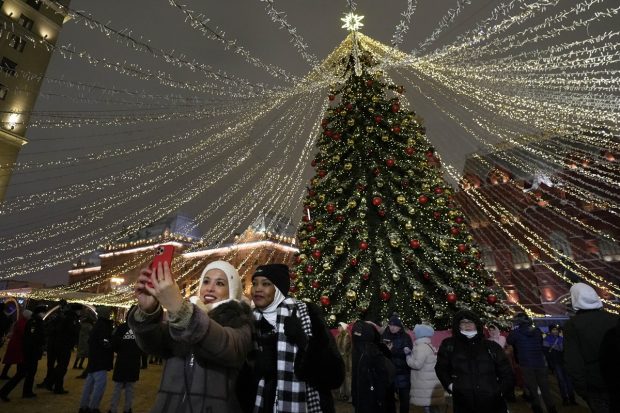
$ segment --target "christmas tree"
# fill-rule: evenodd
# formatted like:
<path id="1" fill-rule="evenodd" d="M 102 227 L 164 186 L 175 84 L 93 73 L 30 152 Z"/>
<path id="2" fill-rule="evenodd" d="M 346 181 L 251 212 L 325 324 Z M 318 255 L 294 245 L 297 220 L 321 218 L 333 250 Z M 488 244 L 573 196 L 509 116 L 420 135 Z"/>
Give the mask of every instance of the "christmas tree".
<path id="1" fill-rule="evenodd" d="M 383 80 L 382 72 L 374 68 L 373 57 L 358 46 L 350 57 L 343 83 L 334 86 L 328 97 L 330 104 L 321 123 L 321 134 L 317 141 L 318 153 L 311 163 L 316 171 L 305 199 L 303 221 L 298 230 L 301 252 L 297 255 L 291 290 L 299 298 L 320 304 L 330 325 L 361 319 L 380 321 L 397 312 L 408 326 L 423 321 L 432 322 L 436 328 L 449 328 L 453 313 L 462 308 L 474 309 L 484 320 L 497 320 L 506 310 L 501 293 L 480 261 L 480 254 L 473 244 L 462 215 L 452 201 L 452 189 L 442 178 L 439 159 L 425 135 L 425 130 L 414 112 L 403 110 L 400 101 L 404 89 Z"/>

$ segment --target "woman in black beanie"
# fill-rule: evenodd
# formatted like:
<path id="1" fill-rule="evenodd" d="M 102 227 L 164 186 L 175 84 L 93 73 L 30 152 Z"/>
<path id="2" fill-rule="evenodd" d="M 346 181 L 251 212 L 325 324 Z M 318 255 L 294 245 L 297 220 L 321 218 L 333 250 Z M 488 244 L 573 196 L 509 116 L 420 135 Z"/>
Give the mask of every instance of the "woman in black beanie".
<path id="1" fill-rule="evenodd" d="M 331 390 L 339 388 L 344 379 L 344 363 L 337 348 L 333 337 L 322 318 L 320 309 L 314 304 L 302 302 L 288 296 L 290 285 L 289 268 L 282 264 L 271 264 L 258 267 L 252 278 L 252 296 L 256 321 L 256 329 L 254 361 L 254 370 L 256 389 L 255 410 L 261 413 L 282 412 L 335 412 Z"/>

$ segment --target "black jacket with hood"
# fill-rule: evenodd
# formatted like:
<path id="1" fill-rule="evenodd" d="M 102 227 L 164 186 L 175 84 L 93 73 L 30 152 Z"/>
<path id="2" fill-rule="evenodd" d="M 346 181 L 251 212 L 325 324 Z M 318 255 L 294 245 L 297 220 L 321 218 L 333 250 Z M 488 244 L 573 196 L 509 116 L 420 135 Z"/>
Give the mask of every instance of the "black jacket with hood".
<path id="1" fill-rule="evenodd" d="M 436 373 L 444 388 L 453 395 L 454 413 L 503 413 L 507 411 L 506 405 L 502 395 L 512 390 L 514 381 L 511 367 L 503 350 L 497 343 L 485 339 L 483 334 L 482 323 L 478 316 L 469 310 L 463 310 L 456 313 L 453 320 L 452 336 L 443 340 L 439 349 L 435 369 Z M 478 334 L 470 339 L 460 333 L 459 323 L 464 318 L 475 322 Z"/>

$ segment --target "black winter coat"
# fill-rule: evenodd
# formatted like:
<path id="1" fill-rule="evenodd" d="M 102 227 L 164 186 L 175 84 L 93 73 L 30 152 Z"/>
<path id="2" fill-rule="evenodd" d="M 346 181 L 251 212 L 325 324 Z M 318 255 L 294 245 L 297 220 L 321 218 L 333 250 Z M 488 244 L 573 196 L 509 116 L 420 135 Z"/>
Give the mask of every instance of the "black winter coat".
<path id="1" fill-rule="evenodd" d="M 121 324 L 113 331 L 112 338 L 112 350 L 117 353 L 112 379 L 116 382 L 134 382 L 138 381 L 140 372 L 142 352 L 137 344 L 134 332 L 130 328 L 126 322 Z"/>
<path id="2" fill-rule="evenodd" d="M 45 333 L 43 320 L 38 316 L 32 316 L 32 318 L 27 322 L 25 327 L 23 343 L 24 357 L 25 361 L 32 361 L 39 360 L 42 358 L 45 341 Z"/>
<path id="3" fill-rule="evenodd" d="M 453 395 L 454 413 L 506 413 L 507 407 L 502 395 L 511 391 L 514 381 L 510 364 L 503 350 L 497 343 L 485 339 L 482 332 L 482 324 L 479 318 L 473 313 L 469 311 L 459 311 L 455 316 L 453 322 L 453 336 L 443 340 L 439 349 L 435 371 L 444 388 Z M 469 339 L 460 333 L 459 322 L 465 318 L 474 321 L 477 327 L 478 333 L 475 337 Z"/>
<path id="4" fill-rule="evenodd" d="M 396 370 L 395 383 L 395 388 L 409 388 L 411 381 L 411 370 L 406 361 L 406 356 L 404 352 L 405 346 L 411 350 L 413 346 L 412 340 L 408 333 L 402 329 L 397 333 L 394 334 L 389 331 L 389 325 L 385 330 L 382 336 L 382 339 L 391 341 L 391 360 Z"/>
<path id="5" fill-rule="evenodd" d="M 607 387 L 600 373 L 599 352 L 604 335 L 618 324 L 618 316 L 598 309 L 593 310 L 579 310 L 577 314 L 567 321 L 564 327 L 564 358 L 566 369 L 571 379 L 575 389 L 582 397 L 586 395 L 588 391 L 606 391 Z"/>
<path id="6" fill-rule="evenodd" d="M 89 357 L 87 369 L 87 372 L 95 372 L 104 370 L 108 371 L 112 369 L 113 365 L 112 334 L 113 327 L 112 320 L 101 319 L 98 319 L 93 328 L 89 340 Z"/>
<path id="7" fill-rule="evenodd" d="M 516 360 L 521 367 L 530 368 L 546 368 L 543 346 L 543 339 L 541 331 L 537 328 L 527 323 L 522 323 L 507 336 L 507 343 L 513 347 Z"/>

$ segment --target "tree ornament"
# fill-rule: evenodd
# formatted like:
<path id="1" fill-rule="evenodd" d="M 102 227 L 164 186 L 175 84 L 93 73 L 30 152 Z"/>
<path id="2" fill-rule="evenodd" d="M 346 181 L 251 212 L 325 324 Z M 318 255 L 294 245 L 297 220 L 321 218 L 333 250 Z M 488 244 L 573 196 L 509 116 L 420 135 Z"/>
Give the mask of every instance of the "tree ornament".
<path id="1" fill-rule="evenodd" d="M 460 233 L 460 229 L 457 227 L 451 227 L 450 231 L 452 235 L 456 236 Z"/>
<path id="2" fill-rule="evenodd" d="M 314 189 L 308 188 L 308 196 L 310 197 L 314 197 L 316 195 L 316 191 Z"/>
<path id="3" fill-rule="evenodd" d="M 396 201 L 397 203 L 402 205 L 403 204 L 407 201 L 406 200 L 405 196 L 401 195 L 399 195 L 398 197 L 397 195 Z"/>
<path id="4" fill-rule="evenodd" d="M 442 197 L 440 197 L 436 199 L 436 204 L 441 206 L 445 205 L 446 202 L 444 198 Z"/>
<path id="5" fill-rule="evenodd" d="M 355 119 L 351 117 L 347 119 L 347 125 L 350 126 L 354 126 L 355 124 Z"/>
<path id="6" fill-rule="evenodd" d="M 497 302 L 497 296 L 494 294 L 489 294 L 487 297 L 487 302 L 492 305 L 496 304 Z"/>
<path id="7" fill-rule="evenodd" d="M 354 267 L 358 265 L 358 260 L 356 258 L 352 258 L 350 261 L 350 265 Z"/>
<path id="8" fill-rule="evenodd" d="M 446 299 L 448 303 L 452 304 L 456 303 L 457 299 L 457 295 L 453 292 L 451 292 L 446 295 Z"/>
<path id="9" fill-rule="evenodd" d="M 414 208 L 410 206 L 407 211 L 409 215 L 415 215 L 416 213 L 416 212 L 415 208 Z"/>
<path id="10" fill-rule="evenodd" d="M 305 268 L 306 273 L 312 273 L 314 269 L 312 265 L 307 265 Z"/>
<path id="11" fill-rule="evenodd" d="M 463 253 L 465 253 L 467 250 L 467 245 L 463 244 L 458 244 L 457 248 L 458 252 Z"/>
<path id="12" fill-rule="evenodd" d="M 390 141 L 390 136 L 385 134 L 381 136 L 381 140 L 384 142 L 386 142 Z"/>
<path id="13" fill-rule="evenodd" d="M 480 298 L 480 294 L 478 292 L 474 291 L 472 291 L 470 295 L 471 300 L 475 302 L 477 302 Z"/>
<path id="14" fill-rule="evenodd" d="M 380 115 L 375 115 L 374 119 L 377 124 L 381 123 L 381 122 L 383 119 L 384 118 Z"/>
<path id="15" fill-rule="evenodd" d="M 332 203 L 328 203 L 325 208 L 328 214 L 333 214 L 335 212 L 336 208 L 334 204 Z"/>
<path id="16" fill-rule="evenodd" d="M 441 212 L 437 211 L 434 211 L 433 214 L 434 219 L 439 220 L 441 217 Z"/>
<path id="17" fill-rule="evenodd" d="M 402 94 L 403 94 L 405 90 L 403 86 L 402 85 L 398 85 L 400 86 L 397 86 L 396 91 L 397 93 Z"/>
<path id="18" fill-rule="evenodd" d="M 423 298 L 424 294 L 421 290 L 415 289 L 413 292 L 412 296 L 414 300 L 419 300 Z"/>
<path id="19" fill-rule="evenodd" d="M 379 209 L 377 213 L 378 215 L 378 216 L 382 218 L 386 216 L 386 211 L 384 209 L 380 209 L 380 211 Z"/>
<path id="20" fill-rule="evenodd" d="M 343 253 L 344 252 L 344 248 L 343 245 L 339 244 L 340 245 L 336 245 L 334 250 L 335 254 L 339 255 Z"/>
<path id="21" fill-rule="evenodd" d="M 361 278 L 365 281 L 367 281 L 370 277 L 370 273 L 367 268 L 364 272 L 363 270 L 362 273 Z"/>
<path id="22" fill-rule="evenodd" d="M 340 214 L 336 216 L 336 221 L 339 222 L 343 222 L 345 219 L 346 218 L 342 215 Z"/>
<path id="23" fill-rule="evenodd" d="M 401 186 L 403 189 L 407 189 L 408 188 L 410 184 L 409 180 L 405 178 L 401 180 Z"/>
<path id="24" fill-rule="evenodd" d="M 364 251 L 368 249 L 369 245 L 366 241 L 361 241 L 359 244 L 359 248 L 360 250 L 364 250 Z"/>
<path id="25" fill-rule="evenodd" d="M 351 302 L 356 300 L 357 299 L 357 295 L 355 291 L 353 290 L 348 290 L 346 293 L 346 298 Z"/>
<path id="26" fill-rule="evenodd" d="M 391 158 L 388 158 L 386 161 L 386 166 L 389 167 L 393 167 L 395 163 L 395 160 Z"/>
<path id="27" fill-rule="evenodd" d="M 393 113 L 397 113 L 400 109 L 400 105 L 397 103 L 393 103 L 391 106 L 391 110 Z"/>
<path id="28" fill-rule="evenodd" d="M 409 146 L 405 148 L 405 152 L 408 156 L 412 156 L 415 152 L 415 148 Z"/>
<path id="29" fill-rule="evenodd" d="M 385 302 L 389 301 L 391 297 L 391 296 L 390 292 L 386 291 L 381 291 L 380 296 L 381 300 Z"/>
<path id="30" fill-rule="evenodd" d="M 367 81 L 366 79 L 366 86 L 368 87 L 372 87 L 374 82 L 372 79 L 368 79 Z"/>
<path id="31" fill-rule="evenodd" d="M 298 287 L 296 285 L 292 284 L 291 285 L 289 289 L 289 292 L 294 294 L 295 293 L 298 291 Z"/>
<path id="32" fill-rule="evenodd" d="M 325 194 L 320 194 L 318 197 L 318 198 L 320 202 L 324 202 L 325 200 Z"/>
<path id="33" fill-rule="evenodd" d="M 344 170 L 349 171 L 352 169 L 352 164 L 348 162 L 344 164 Z"/>
<path id="34" fill-rule="evenodd" d="M 413 226 L 411 221 L 407 221 L 404 226 L 407 231 L 412 230 Z"/>
<path id="35" fill-rule="evenodd" d="M 394 132 L 396 134 L 400 134 L 401 130 L 401 127 L 398 125 L 396 125 L 391 128 L 392 132 Z"/>
<path id="36" fill-rule="evenodd" d="M 350 200 L 347 205 L 349 209 L 353 209 L 356 208 L 357 204 L 358 203 L 354 200 Z"/>
<path id="37" fill-rule="evenodd" d="M 420 241 L 416 239 L 412 239 L 411 241 L 410 239 L 409 246 L 413 249 L 418 249 L 422 246 L 421 245 Z"/>
<path id="38" fill-rule="evenodd" d="M 458 216 L 455 218 L 455 222 L 459 224 L 463 223 L 464 222 L 464 218 L 462 216 Z"/>
<path id="39" fill-rule="evenodd" d="M 418 202 L 423 205 L 427 203 L 429 200 L 429 199 L 426 195 L 422 195 L 418 197 Z"/>
<path id="40" fill-rule="evenodd" d="M 313 178 L 311 181 L 311 185 L 314 187 L 318 185 L 320 183 L 320 179 L 318 178 Z"/>
<path id="41" fill-rule="evenodd" d="M 320 301 L 323 306 L 329 306 L 331 303 L 329 296 L 323 295 L 320 297 Z"/>
<path id="42" fill-rule="evenodd" d="M 324 170 L 319 170 L 318 172 L 318 176 L 322 178 L 326 176 L 327 172 Z"/>
<path id="43" fill-rule="evenodd" d="M 345 104 L 345 108 L 350 111 L 351 110 L 353 109 L 353 104 L 349 102 L 350 103 L 347 103 Z"/>
<path id="44" fill-rule="evenodd" d="M 382 204 L 382 198 L 378 196 L 374 197 L 373 196 L 372 202 L 373 206 L 377 207 Z"/>
<path id="45" fill-rule="evenodd" d="M 373 95 L 371 99 L 373 103 L 377 103 L 380 102 L 381 99 L 380 96 L 376 95 Z"/>
<path id="46" fill-rule="evenodd" d="M 313 236 L 311 236 L 308 240 L 311 245 L 313 245 L 317 243 L 318 241 L 317 237 Z"/>
<path id="47" fill-rule="evenodd" d="M 442 188 L 440 187 L 436 187 L 434 190 L 435 193 L 438 194 L 442 194 L 444 192 Z"/>
<path id="48" fill-rule="evenodd" d="M 395 281 L 399 281 L 400 279 L 400 274 L 396 272 L 395 271 L 392 275 L 392 279 Z"/>
<path id="49" fill-rule="evenodd" d="M 367 133 L 372 133 L 374 129 L 375 128 L 371 125 L 367 125 L 369 126 L 365 126 L 367 127 L 365 128 Z"/>
<path id="50" fill-rule="evenodd" d="M 400 244 L 400 240 L 397 238 L 390 238 L 390 244 L 393 248 L 397 248 Z"/>
<path id="51" fill-rule="evenodd" d="M 313 258 L 318 259 L 316 260 L 320 259 L 321 255 L 321 251 L 317 249 L 316 251 L 315 249 L 312 253 Z"/>
<path id="52" fill-rule="evenodd" d="M 332 139 L 335 141 L 339 141 L 341 138 L 341 134 L 336 132 L 332 135 Z"/>
<path id="53" fill-rule="evenodd" d="M 320 287 L 320 283 L 317 279 L 311 281 L 311 287 L 315 289 L 318 289 Z"/>
<path id="54" fill-rule="evenodd" d="M 331 270 L 332 267 L 330 262 L 324 262 L 322 266 L 325 271 L 327 271 Z"/>
<path id="55" fill-rule="evenodd" d="M 332 94 L 328 95 L 329 102 L 330 101 L 334 101 L 335 99 L 335 95 Z"/>

